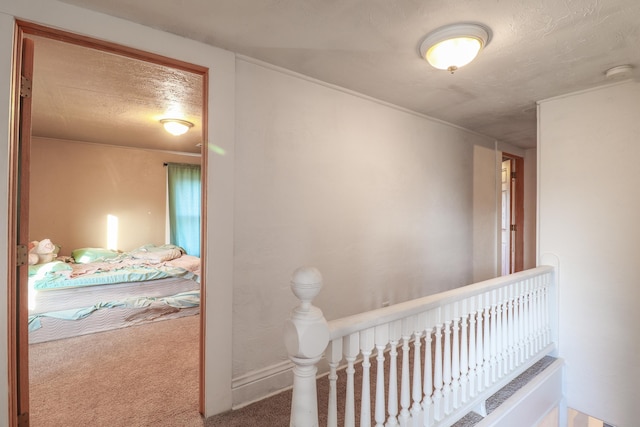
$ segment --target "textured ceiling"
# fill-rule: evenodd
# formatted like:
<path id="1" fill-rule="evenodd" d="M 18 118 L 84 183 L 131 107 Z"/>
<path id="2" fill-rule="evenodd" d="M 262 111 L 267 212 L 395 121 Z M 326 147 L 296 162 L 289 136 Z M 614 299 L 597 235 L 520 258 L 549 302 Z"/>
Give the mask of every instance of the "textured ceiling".
<path id="1" fill-rule="evenodd" d="M 430 116 L 524 148 L 536 146 L 536 101 L 608 83 L 604 74 L 607 69 L 623 64 L 634 65 L 632 78 L 637 78 L 640 65 L 640 1 L 636 0 L 446 0 L 243 0 L 136 0 L 67 0 L 66 2 L 140 23 L 236 52 Z M 476 61 L 452 75 L 432 68 L 418 56 L 418 47 L 426 34 L 444 25 L 458 22 L 479 22 L 491 28 L 493 38 Z"/>
<path id="2" fill-rule="evenodd" d="M 42 137 L 179 152 L 199 153 L 202 134 L 203 79 L 201 75 L 42 37 L 29 36 L 35 43 L 32 118 L 32 135 Z M 173 136 L 165 132 L 159 120 L 164 118 L 176 118 L 191 121 L 195 125 L 185 135 Z"/>

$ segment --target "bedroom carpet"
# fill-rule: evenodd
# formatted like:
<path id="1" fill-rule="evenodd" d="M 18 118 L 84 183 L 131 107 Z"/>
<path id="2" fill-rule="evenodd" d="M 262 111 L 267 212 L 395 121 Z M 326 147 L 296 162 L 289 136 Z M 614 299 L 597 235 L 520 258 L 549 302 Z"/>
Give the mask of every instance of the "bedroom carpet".
<path id="1" fill-rule="evenodd" d="M 189 316 L 183 318 L 168 320 L 30 346 L 30 422 L 31 427 L 120 426 L 163 426 L 200 427 L 204 425 L 198 410 L 198 381 L 199 359 L 198 354 L 199 316 Z"/>

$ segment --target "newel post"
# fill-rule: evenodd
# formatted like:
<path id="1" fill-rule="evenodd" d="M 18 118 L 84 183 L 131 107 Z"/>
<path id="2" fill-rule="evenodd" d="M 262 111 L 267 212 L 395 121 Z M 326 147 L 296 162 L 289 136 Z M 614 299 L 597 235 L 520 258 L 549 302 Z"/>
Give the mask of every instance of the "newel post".
<path id="1" fill-rule="evenodd" d="M 295 364 L 293 371 L 294 377 L 290 424 L 291 427 L 318 427 L 318 416 L 316 382 L 317 363 L 321 358 L 328 344 L 330 336 L 328 326 L 321 310 L 310 303 L 316 297 L 322 286 L 322 276 L 316 268 L 310 267 L 303 267 L 296 270 L 293 274 L 291 282 L 291 288 L 293 292 L 300 301 L 299 305 L 293 309 L 289 320 L 285 323 L 284 334 L 285 343 L 290 360 Z"/>

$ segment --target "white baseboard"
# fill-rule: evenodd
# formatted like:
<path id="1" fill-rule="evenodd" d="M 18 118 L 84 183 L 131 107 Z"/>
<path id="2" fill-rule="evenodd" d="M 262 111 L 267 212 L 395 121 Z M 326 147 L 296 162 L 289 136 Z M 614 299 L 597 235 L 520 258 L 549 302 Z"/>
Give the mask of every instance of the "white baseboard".
<path id="1" fill-rule="evenodd" d="M 233 379 L 232 384 L 232 401 L 233 409 L 237 409 L 285 390 L 292 387 L 293 381 L 293 376 L 292 371 L 294 364 L 290 361 L 284 361 L 277 364 L 258 370 L 250 372 L 242 376 Z"/>
<path id="2" fill-rule="evenodd" d="M 291 361 L 287 360 L 268 367 L 253 371 L 232 380 L 232 409 L 237 409 L 289 389 L 293 387 L 293 369 L 294 365 Z M 328 375 L 328 364 L 324 358 L 318 362 L 317 366 L 318 370 L 317 375 L 319 378 Z"/>

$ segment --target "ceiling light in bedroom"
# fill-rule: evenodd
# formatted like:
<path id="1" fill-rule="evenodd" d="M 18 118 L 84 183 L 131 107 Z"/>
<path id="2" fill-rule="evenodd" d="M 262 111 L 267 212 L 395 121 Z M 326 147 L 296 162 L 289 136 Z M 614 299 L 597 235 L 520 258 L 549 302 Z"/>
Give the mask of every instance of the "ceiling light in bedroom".
<path id="1" fill-rule="evenodd" d="M 429 34 L 420 45 L 420 55 L 425 59 L 435 68 L 449 71 L 453 74 L 457 69 L 471 62 L 484 47 L 488 44 L 490 37 L 490 30 L 483 26 L 476 24 L 456 24 L 443 27 Z"/>
<path id="2" fill-rule="evenodd" d="M 161 119 L 160 121 L 163 125 L 166 131 L 175 136 L 181 135 L 187 132 L 190 128 L 194 126 L 193 123 L 184 120 L 178 119 L 172 119 Z"/>

